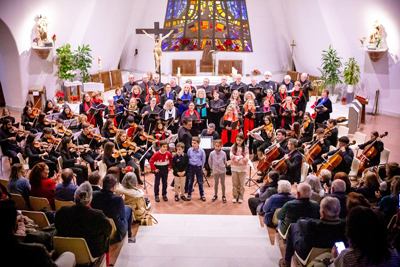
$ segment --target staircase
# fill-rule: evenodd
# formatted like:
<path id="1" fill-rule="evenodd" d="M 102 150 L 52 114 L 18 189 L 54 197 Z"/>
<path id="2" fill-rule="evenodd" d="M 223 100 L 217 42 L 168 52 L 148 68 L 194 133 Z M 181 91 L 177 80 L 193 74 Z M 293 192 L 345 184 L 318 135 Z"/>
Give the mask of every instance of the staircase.
<path id="1" fill-rule="evenodd" d="M 136 238 L 136 243 L 125 243 L 119 255 L 115 267 L 134 266 L 167 266 L 181 267 L 243 266 L 278 266 L 278 262 L 281 257 L 278 246 L 272 246 L 269 239 L 267 229 L 260 227 L 258 216 L 208 215 L 193 215 L 159 214 L 154 216 L 159 221 L 159 225 L 149 226 L 140 226 Z"/>

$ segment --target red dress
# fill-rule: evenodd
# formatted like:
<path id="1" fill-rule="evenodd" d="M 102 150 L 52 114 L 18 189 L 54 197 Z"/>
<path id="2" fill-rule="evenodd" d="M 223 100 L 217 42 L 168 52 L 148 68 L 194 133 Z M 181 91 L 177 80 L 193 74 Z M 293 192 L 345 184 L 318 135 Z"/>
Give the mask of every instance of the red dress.
<path id="1" fill-rule="evenodd" d="M 223 128 L 221 136 L 221 140 L 224 146 L 228 141 L 228 130 L 224 129 Z M 230 141 L 233 145 L 235 143 L 237 134 L 239 133 L 239 130 L 233 129 L 229 132 L 231 132 L 231 136 Z M 228 116 L 230 115 L 226 114 L 223 119 L 224 122 L 226 120 L 230 117 Z M 234 114 L 232 120 L 233 121 L 239 120 L 238 119 Z M 240 124 L 241 123 L 238 123 L 238 127 Z"/>
<path id="2" fill-rule="evenodd" d="M 250 119 L 246 117 L 245 116 L 244 123 L 244 129 L 243 127 L 244 135 L 245 139 L 248 139 L 248 131 L 250 131 L 254 129 L 254 119 Z M 251 108 L 251 110 L 254 114 L 255 113 L 255 109 L 253 108 Z M 245 113 L 248 112 L 248 108 L 246 108 L 245 111 Z"/>
<path id="3" fill-rule="evenodd" d="M 54 209 L 55 192 L 55 188 L 56 184 L 53 180 L 45 178 L 47 179 L 41 179 L 41 186 L 39 187 L 31 187 L 31 196 L 36 197 L 40 197 L 48 199 L 49 202 L 52 208 Z"/>

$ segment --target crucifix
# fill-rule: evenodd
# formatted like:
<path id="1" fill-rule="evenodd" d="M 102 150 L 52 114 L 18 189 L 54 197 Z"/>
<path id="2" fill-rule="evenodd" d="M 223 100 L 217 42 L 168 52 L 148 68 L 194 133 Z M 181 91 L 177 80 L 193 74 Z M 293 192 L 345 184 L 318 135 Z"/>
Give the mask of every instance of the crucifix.
<path id="1" fill-rule="evenodd" d="M 154 28 L 152 29 L 136 29 L 136 34 L 144 34 L 148 37 L 154 41 L 154 51 L 153 49 L 155 64 L 155 73 L 159 74 L 161 80 L 161 67 L 162 49 L 161 44 L 162 46 L 162 41 L 167 38 L 173 33 L 179 32 L 178 31 L 178 29 L 160 29 L 159 26 L 159 22 L 154 22 Z M 166 34 L 166 35 L 160 38 L 160 34 Z M 154 37 L 153 37 L 149 34 L 154 34 Z"/>
<path id="2" fill-rule="evenodd" d="M 294 71 L 294 65 L 293 67 L 294 63 L 293 56 L 294 48 L 296 45 L 294 41 L 294 39 L 290 45 L 292 50 L 291 53 L 291 70 Z"/>

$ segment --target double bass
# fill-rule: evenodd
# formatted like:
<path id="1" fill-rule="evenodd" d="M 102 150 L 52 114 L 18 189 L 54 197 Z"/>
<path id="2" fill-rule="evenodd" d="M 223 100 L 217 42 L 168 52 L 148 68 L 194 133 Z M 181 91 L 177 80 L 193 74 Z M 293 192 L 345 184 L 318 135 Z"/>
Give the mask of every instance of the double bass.
<path id="1" fill-rule="evenodd" d="M 318 176 L 323 169 L 327 169 L 327 170 L 331 171 L 337 167 L 341 162 L 343 160 L 343 156 L 340 147 L 332 156 L 321 165 L 316 174 Z M 347 148 L 350 146 L 355 144 L 356 142 L 354 139 L 353 141 L 345 146 Z"/>
<path id="2" fill-rule="evenodd" d="M 368 166 L 370 160 L 376 156 L 378 152 L 374 145 L 376 143 L 377 139 L 370 144 L 366 147 L 364 149 L 361 155 L 356 158 L 359 160 L 360 160 L 358 171 L 359 176 Z M 388 134 L 387 130 L 385 133 L 380 135 L 379 138 L 382 138 L 388 135 Z"/>

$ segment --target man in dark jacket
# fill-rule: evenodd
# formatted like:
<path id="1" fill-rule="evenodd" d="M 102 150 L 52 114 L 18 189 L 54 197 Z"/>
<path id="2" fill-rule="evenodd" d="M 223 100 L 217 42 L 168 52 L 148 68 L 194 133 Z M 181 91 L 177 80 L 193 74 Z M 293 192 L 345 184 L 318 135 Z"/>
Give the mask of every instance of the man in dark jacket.
<path id="1" fill-rule="evenodd" d="M 382 141 L 381 141 L 379 137 L 379 133 L 377 131 L 373 131 L 372 133 L 371 131 L 371 139 L 365 143 L 363 144 L 358 145 L 355 149 L 357 150 L 361 149 L 362 150 L 368 147 L 372 144 L 372 148 L 373 146 L 377 152 L 376 155 L 367 162 L 368 166 L 369 167 L 376 166 L 380 164 L 380 161 L 381 153 L 384 149 L 384 145 Z"/>
<path id="2" fill-rule="evenodd" d="M 298 141 L 295 139 L 289 139 L 288 145 L 287 146 L 290 152 L 289 153 L 284 155 L 286 166 L 287 164 L 287 169 L 285 174 L 280 175 L 280 180 L 288 180 L 292 183 L 290 184 L 299 183 L 301 179 L 301 178 L 302 156 L 300 152 L 296 150 L 298 145 Z"/>
<path id="3" fill-rule="evenodd" d="M 190 131 L 192 127 L 192 120 L 189 118 L 185 118 L 183 121 L 183 125 L 179 128 L 178 133 L 178 140 L 179 142 L 183 142 L 185 145 L 185 151 L 183 152 L 187 153 L 188 149 L 191 147 L 192 137 Z"/>
<path id="4" fill-rule="evenodd" d="M 254 198 L 249 198 L 248 203 L 249 207 L 253 216 L 258 214 L 262 216 L 264 215 L 263 207 L 265 203 L 266 200 L 279 191 L 277 191 L 279 175 L 278 173 L 274 171 L 270 171 L 268 174 L 268 178 L 260 189 L 260 192 L 256 194 Z"/>
<path id="5" fill-rule="evenodd" d="M 290 266 L 291 259 L 295 252 L 303 259 L 306 259 L 309 253 L 313 247 L 322 248 L 332 248 L 335 242 L 344 241 L 346 240 L 345 233 L 345 223 L 339 219 L 340 208 L 340 204 L 338 199 L 330 197 L 326 197 L 321 201 L 320 214 L 320 219 L 304 218 L 298 220 L 297 223 L 293 223 L 286 239 L 286 248 L 285 257 L 286 265 Z"/>
<path id="6" fill-rule="evenodd" d="M 124 239 L 124 238 L 128 230 L 128 242 L 132 243 L 136 241 L 132 235 L 131 229 L 132 223 L 132 210 L 130 206 L 125 206 L 124 201 L 121 197 L 114 194 L 116 188 L 117 182 L 117 178 L 111 174 L 107 174 L 103 179 L 103 188 L 99 191 L 93 192 L 92 208 L 102 210 L 107 217 L 113 219 L 117 229 L 117 233 L 114 239 L 117 243 Z"/>
<path id="7" fill-rule="evenodd" d="M 339 218 L 344 219 L 346 218 L 347 214 L 347 207 L 346 203 L 347 199 L 346 188 L 346 184 L 343 180 L 337 179 L 332 182 L 331 190 L 331 194 L 329 196 L 337 198 L 339 200 L 341 208 L 339 216 Z"/>
<path id="8" fill-rule="evenodd" d="M 75 192 L 74 199 L 76 205 L 68 207 L 66 206 L 62 207 L 56 214 L 55 219 L 55 224 L 58 236 L 67 237 L 77 237 L 84 238 L 93 257 L 98 257 L 109 251 L 110 236 L 112 228 L 109 220 L 101 210 L 93 209 L 90 208 L 90 204 L 92 199 L 92 189 L 89 183 L 82 183 Z"/>
<path id="9" fill-rule="evenodd" d="M 339 172 L 344 172 L 347 174 L 349 174 L 354 156 L 354 154 L 351 148 L 347 147 L 349 143 L 349 139 L 347 136 L 343 136 L 339 138 L 339 149 L 342 156 L 342 160 L 337 167 L 332 170 L 332 177 L 335 177 L 335 174 Z M 328 156 L 334 155 L 338 150 L 334 150 L 329 152 L 322 155 L 323 158 L 326 158 Z"/>

